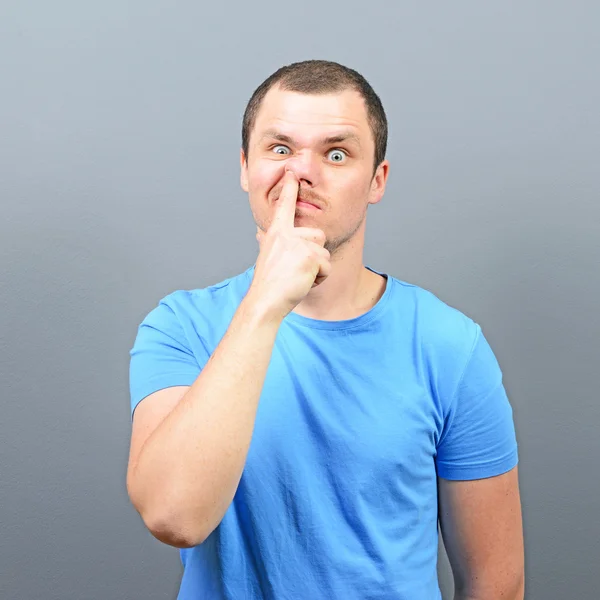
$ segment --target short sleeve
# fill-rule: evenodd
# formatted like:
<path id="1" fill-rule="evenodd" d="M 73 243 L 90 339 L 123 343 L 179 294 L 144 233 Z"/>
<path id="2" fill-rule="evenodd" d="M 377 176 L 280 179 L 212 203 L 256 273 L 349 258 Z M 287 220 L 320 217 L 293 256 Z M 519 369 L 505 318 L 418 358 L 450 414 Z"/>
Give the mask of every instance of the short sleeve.
<path id="1" fill-rule="evenodd" d="M 518 452 L 512 410 L 502 380 L 502 373 L 496 358 L 479 325 L 477 325 L 475 341 L 468 361 L 444 421 L 444 428 L 438 444 L 436 463 L 439 477 L 452 480 L 467 480 L 491 477 L 509 471 L 518 463 Z"/>
<path id="2" fill-rule="evenodd" d="M 156 308 L 149 313 L 139 326 L 133 347 L 130 351 L 130 366 L 129 373 L 131 412 L 131 418 L 140 401 L 156 391 L 173 386 L 191 385 L 199 375 L 201 369 L 186 337 L 185 332 L 174 311 L 163 299 Z"/>

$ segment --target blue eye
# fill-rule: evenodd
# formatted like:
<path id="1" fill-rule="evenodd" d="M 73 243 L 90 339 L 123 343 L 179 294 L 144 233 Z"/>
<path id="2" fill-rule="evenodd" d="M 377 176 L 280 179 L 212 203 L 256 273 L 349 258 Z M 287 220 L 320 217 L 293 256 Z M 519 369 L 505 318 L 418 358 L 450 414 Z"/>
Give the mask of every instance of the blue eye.
<path id="1" fill-rule="evenodd" d="M 335 150 L 331 150 L 328 154 L 332 162 L 343 162 L 347 155 L 346 154 L 343 150 L 337 149 L 333 149 Z"/>
<path id="2" fill-rule="evenodd" d="M 279 154 L 284 154 L 289 153 L 289 148 L 283 145 L 277 145 L 279 146 L 275 146 L 272 150 Z M 283 153 L 278 150 L 283 149 L 287 151 L 288 152 L 283 152 Z"/>

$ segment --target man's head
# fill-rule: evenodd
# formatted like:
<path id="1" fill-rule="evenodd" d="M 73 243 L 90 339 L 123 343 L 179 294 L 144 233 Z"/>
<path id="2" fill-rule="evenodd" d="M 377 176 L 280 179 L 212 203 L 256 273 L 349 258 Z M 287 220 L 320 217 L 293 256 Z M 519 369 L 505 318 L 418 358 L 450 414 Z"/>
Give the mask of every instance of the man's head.
<path id="1" fill-rule="evenodd" d="M 388 169 L 385 153 L 387 142 L 387 120 L 380 100 L 366 80 L 357 72 L 336 63 L 317 60 L 293 64 L 279 69 L 259 86 L 252 96 L 245 111 L 242 130 L 241 179 L 243 189 L 249 193 L 250 204 L 257 226 L 265 232 L 268 228 L 286 169 L 293 170 L 300 181 L 299 198 L 316 204 L 320 210 L 309 210 L 299 205 L 296 217 L 299 225 L 318 227 L 325 231 L 327 239 L 325 247 L 332 252 L 349 240 L 362 228 L 368 205 L 378 202 L 383 195 Z"/>

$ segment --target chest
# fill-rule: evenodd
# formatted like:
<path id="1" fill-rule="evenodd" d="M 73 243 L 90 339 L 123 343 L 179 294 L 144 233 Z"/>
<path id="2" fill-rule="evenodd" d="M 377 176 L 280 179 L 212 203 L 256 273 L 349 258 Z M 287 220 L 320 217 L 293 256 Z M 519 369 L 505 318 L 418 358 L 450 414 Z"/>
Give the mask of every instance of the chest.
<path id="1" fill-rule="evenodd" d="M 368 494 L 371 486 L 396 489 L 405 485 L 408 489 L 417 482 L 435 482 L 434 456 L 441 422 L 428 380 L 416 365 L 408 344 L 362 344 L 352 337 L 331 343 L 311 343 L 311 339 L 289 344 L 283 338 L 275 347 L 263 389 L 257 413 L 252 441 L 247 461 L 247 468 L 266 475 L 266 468 L 295 477 L 322 477 L 324 484 L 343 486 L 348 492 Z"/>

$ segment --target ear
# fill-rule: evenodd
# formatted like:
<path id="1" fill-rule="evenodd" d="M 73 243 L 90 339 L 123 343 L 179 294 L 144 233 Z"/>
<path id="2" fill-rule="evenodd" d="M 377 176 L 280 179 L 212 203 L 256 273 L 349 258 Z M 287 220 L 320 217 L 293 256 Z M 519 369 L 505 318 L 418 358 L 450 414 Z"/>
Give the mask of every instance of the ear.
<path id="1" fill-rule="evenodd" d="M 382 198 L 384 194 L 387 180 L 389 173 L 389 161 L 383 160 L 377 168 L 372 180 L 369 195 L 369 204 L 377 204 Z"/>
<path id="2" fill-rule="evenodd" d="M 246 192 L 248 192 L 248 167 L 246 157 L 242 148 L 240 151 L 240 163 L 241 169 L 240 178 L 240 182 L 242 189 Z"/>

